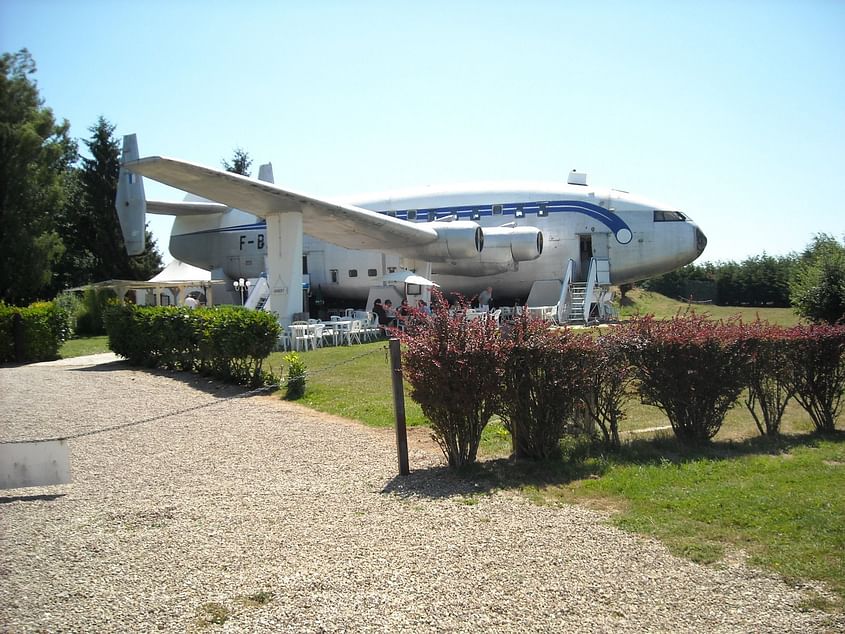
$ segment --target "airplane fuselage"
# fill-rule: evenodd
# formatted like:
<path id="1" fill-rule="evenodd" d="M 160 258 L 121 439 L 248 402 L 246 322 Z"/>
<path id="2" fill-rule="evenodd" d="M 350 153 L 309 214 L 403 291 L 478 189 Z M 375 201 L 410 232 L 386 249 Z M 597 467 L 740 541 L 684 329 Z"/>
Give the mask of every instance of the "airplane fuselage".
<path id="1" fill-rule="evenodd" d="M 679 268 L 701 255 L 707 239 L 689 217 L 669 206 L 662 205 L 619 191 L 581 185 L 530 185 L 457 187 L 436 190 L 432 188 L 348 199 L 341 202 L 418 223 L 441 222 L 448 219 L 476 221 L 484 230 L 510 224 L 537 228 L 542 234 L 542 254 L 531 261 L 485 256 L 484 248 L 477 258 L 434 263 L 431 277 L 448 292 L 459 292 L 471 296 L 486 286 L 494 286 L 496 298 L 525 299 L 536 280 L 561 279 L 568 259 L 575 260 L 577 275 L 584 276 L 590 256 L 610 258 L 611 283 L 618 284 L 640 280 Z M 260 217 L 233 208 L 221 213 L 176 217 L 171 235 L 170 251 L 176 258 L 230 279 L 257 277 L 265 270 L 266 222 Z M 307 273 L 312 290 L 319 286 L 324 297 L 353 300 L 366 298 L 370 287 L 381 285 L 381 277 L 400 266 L 400 256 L 371 250 L 349 250 L 305 234 L 303 244 L 303 273 Z"/>

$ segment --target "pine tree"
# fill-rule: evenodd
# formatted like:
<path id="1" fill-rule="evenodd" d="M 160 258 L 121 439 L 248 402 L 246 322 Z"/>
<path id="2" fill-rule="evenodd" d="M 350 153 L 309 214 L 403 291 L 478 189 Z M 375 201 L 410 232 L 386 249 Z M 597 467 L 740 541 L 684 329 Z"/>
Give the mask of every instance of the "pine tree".
<path id="1" fill-rule="evenodd" d="M 232 163 L 230 163 L 224 159 L 222 163 L 225 170 L 234 173 L 246 176 L 250 176 L 250 167 L 252 163 L 252 160 L 247 152 L 238 146 L 234 151 Z"/>
<path id="2" fill-rule="evenodd" d="M 84 142 L 91 157 L 84 157 L 75 173 L 74 204 L 68 206 L 63 222 L 64 238 L 68 248 L 62 263 L 64 281 L 70 285 L 78 285 L 93 281 L 112 279 L 146 280 L 161 270 L 162 260 L 151 234 L 147 231 L 147 249 L 144 254 L 131 257 L 127 255 L 114 203 L 116 196 L 120 164 L 120 144 L 113 134 L 115 126 L 101 116 L 95 125 L 89 128 L 92 136 Z"/>

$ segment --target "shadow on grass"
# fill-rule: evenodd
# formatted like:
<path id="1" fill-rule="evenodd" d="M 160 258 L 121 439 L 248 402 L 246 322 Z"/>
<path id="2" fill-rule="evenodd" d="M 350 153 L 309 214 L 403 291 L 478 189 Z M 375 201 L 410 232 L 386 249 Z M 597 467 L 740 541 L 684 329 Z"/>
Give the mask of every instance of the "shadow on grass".
<path id="1" fill-rule="evenodd" d="M 759 437 L 742 441 L 722 441 L 693 446 L 684 445 L 673 437 L 662 437 L 650 440 L 634 440 L 626 443 L 617 451 L 610 451 L 600 444 L 586 440 L 563 443 L 561 457 L 556 459 L 538 460 L 503 458 L 484 461 L 456 470 L 441 466 L 411 471 L 409 476 L 396 476 L 387 483 L 382 492 L 409 498 L 417 497 L 435 499 L 488 494 L 497 490 L 510 490 L 532 487 L 540 488 L 564 485 L 578 480 L 599 478 L 614 466 L 680 464 L 701 460 L 730 460 L 755 455 L 776 455 L 790 453 L 794 448 L 818 446 L 820 441 L 845 442 L 845 431 L 837 431 L 831 434 L 786 435 L 775 438 Z"/>

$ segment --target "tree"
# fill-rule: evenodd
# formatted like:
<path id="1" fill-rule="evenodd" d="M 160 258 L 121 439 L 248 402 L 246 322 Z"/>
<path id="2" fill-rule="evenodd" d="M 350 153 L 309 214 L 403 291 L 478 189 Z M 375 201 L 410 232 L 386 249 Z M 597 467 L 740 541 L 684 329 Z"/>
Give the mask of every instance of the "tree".
<path id="1" fill-rule="evenodd" d="M 33 76 L 36 71 L 35 63 L 27 50 L 23 49 L 16 53 L 4 53 L 0 58 L 0 299 L 9 303 L 24 304 L 47 293 L 53 277 L 53 267 L 64 252 L 64 245 L 56 227 L 56 219 L 66 203 L 66 187 L 70 168 L 76 157 L 76 146 L 69 136 L 69 122 L 57 123 L 51 110 L 43 105 Z"/>
<path id="2" fill-rule="evenodd" d="M 128 257 L 114 204 L 116 196 L 120 164 L 120 142 L 113 136 L 114 126 L 101 116 L 89 130 L 92 136 L 84 142 L 91 157 L 84 157 L 75 172 L 73 204 L 67 206 L 61 225 L 67 249 L 61 268 L 63 282 L 69 286 L 109 279 L 147 279 L 161 270 L 161 256 L 150 233 L 146 233 L 147 251 L 139 256 Z"/>
<path id="3" fill-rule="evenodd" d="M 247 152 L 238 146 L 234 151 L 233 159 L 231 164 L 223 158 L 222 164 L 225 170 L 234 173 L 246 176 L 250 176 L 250 168 L 252 161 Z"/>
<path id="4" fill-rule="evenodd" d="M 796 266 L 790 285 L 792 304 L 800 315 L 815 323 L 836 323 L 845 319 L 845 247 L 829 234 L 818 234 L 802 255 Z"/>

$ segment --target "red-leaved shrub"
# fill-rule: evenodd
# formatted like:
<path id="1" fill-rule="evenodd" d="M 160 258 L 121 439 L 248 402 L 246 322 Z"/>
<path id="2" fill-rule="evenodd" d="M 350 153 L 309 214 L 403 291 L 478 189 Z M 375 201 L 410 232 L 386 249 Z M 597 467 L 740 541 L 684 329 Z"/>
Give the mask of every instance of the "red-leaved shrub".
<path id="1" fill-rule="evenodd" d="M 845 387 L 845 326 L 816 325 L 814 326 L 796 326 L 788 331 L 792 340 L 789 350 L 792 386 L 797 400 L 810 416 L 818 432 L 834 432 L 836 419 L 841 411 L 843 391 Z"/>
<path id="2" fill-rule="evenodd" d="M 644 402 L 656 405 L 666 414 L 677 437 L 683 442 L 699 442 L 709 440 L 718 432 L 727 412 L 736 402 L 746 382 L 747 370 L 747 358 L 742 346 L 741 329 L 737 324 L 711 321 L 703 316 L 689 314 L 677 316 L 669 320 L 658 321 L 651 317 L 637 318 L 624 327 L 631 328 L 631 351 L 637 370 L 640 395 Z"/>
<path id="3" fill-rule="evenodd" d="M 777 435 L 787 403 L 794 396 L 793 366 L 791 356 L 791 349 L 794 345 L 795 339 L 786 328 L 758 321 L 743 327 L 743 345 L 748 358 L 747 375 L 747 390 L 744 404 L 751 414 L 761 435 Z"/>
<path id="4" fill-rule="evenodd" d="M 595 340 L 588 336 L 584 336 L 585 352 L 590 356 L 585 368 L 586 385 L 583 395 L 584 405 L 590 418 L 601 430 L 604 444 L 613 449 L 620 447 L 619 422 L 625 416 L 623 405 L 631 393 L 635 372 L 630 360 L 629 347 L 630 328 L 615 327 L 600 333 Z"/>
<path id="5" fill-rule="evenodd" d="M 541 459 L 557 456 L 560 451 L 560 439 L 572 424 L 573 415 L 588 384 L 586 369 L 590 360 L 588 353 L 588 338 L 574 333 L 571 329 L 550 330 L 547 324 L 524 314 L 515 320 L 509 335 L 505 358 L 500 411 L 503 421 L 511 434 L 514 456 Z"/>
<path id="6" fill-rule="evenodd" d="M 452 315 L 441 295 L 436 295 L 432 315 L 416 312 L 401 336 L 404 345 L 403 358 L 403 373 L 411 387 L 411 398 L 418 403 L 431 424 L 433 437 L 437 441 L 447 460 L 450 467 L 457 468 L 475 461 L 482 431 L 495 411 L 498 397 L 502 357 L 500 333 L 494 320 L 466 320 L 462 312 L 468 307 L 463 300 Z"/>

